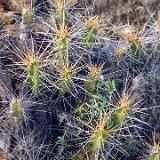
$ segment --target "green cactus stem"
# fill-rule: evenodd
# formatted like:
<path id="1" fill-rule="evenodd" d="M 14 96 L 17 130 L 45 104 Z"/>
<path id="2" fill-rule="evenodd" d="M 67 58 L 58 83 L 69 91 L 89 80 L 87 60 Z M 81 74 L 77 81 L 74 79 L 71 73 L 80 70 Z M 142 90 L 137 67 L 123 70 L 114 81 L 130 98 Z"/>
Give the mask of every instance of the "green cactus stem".
<path id="1" fill-rule="evenodd" d="M 24 116 L 23 118 L 23 101 L 20 99 L 13 98 L 10 103 L 10 111 L 12 118 L 16 121 L 18 121 L 23 120 Z"/>
<path id="2" fill-rule="evenodd" d="M 140 38 L 136 38 L 136 39 L 130 42 L 130 46 L 131 52 L 133 57 L 137 59 L 138 57 L 139 59 L 139 51 L 140 43 L 141 43 L 139 39 Z"/>
<path id="3" fill-rule="evenodd" d="M 33 14 L 31 9 L 29 8 L 24 8 L 22 9 L 23 19 L 23 23 L 25 24 L 29 24 L 33 22 Z"/>
<path id="4" fill-rule="evenodd" d="M 89 145 L 88 150 L 91 157 L 94 157 L 98 154 L 100 150 L 103 150 L 106 146 L 108 142 L 108 140 L 110 136 L 110 131 L 106 129 L 106 122 L 104 114 L 100 114 L 100 121 L 98 125 L 97 123 L 97 125 L 91 136 L 89 141 Z"/>
<path id="5" fill-rule="evenodd" d="M 92 66 L 90 69 L 89 75 L 87 76 L 89 76 L 89 80 L 86 84 L 86 90 L 91 93 L 94 93 L 96 89 L 96 87 L 98 83 L 99 80 L 101 80 L 101 68 L 96 66 Z"/>
<path id="6" fill-rule="evenodd" d="M 40 70 L 40 64 L 38 62 L 35 62 L 31 63 L 29 68 L 28 71 L 28 80 L 27 80 L 30 87 L 31 87 L 34 94 L 38 94 L 40 90 L 42 90 L 44 87 L 43 81 L 42 74 Z"/>
<path id="7" fill-rule="evenodd" d="M 95 42 L 98 31 L 98 17 L 96 17 L 96 18 L 89 22 L 89 23 L 84 36 L 84 44 L 86 49 L 89 49 L 94 42 Z"/>
<path id="8" fill-rule="evenodd" d="M 113 127 L 120 126 L 126 119 L 128 115 L 130 110 L 131 110 L 130 106 L 130 102 L 128 98 L 127 97 L 123 99 L 122 99 L 118 108 L 115 112 L 113 116 L 113 120 L 112 118 L 113 123 Z"/>
<path id="9" fill-rule="evenodd" d="M 154 151 L 151 152 L 154 152 L 150 154 L 149 160 L 160 160 L 160 141 L 159 143 L 155 143 L 152 149 L 153 150 L 154 148 Z"/>
<path id="10" fill-rule="evenodd" d="M 69 53 L 69 32 L 65 29 L 61 28 L 58 33 L 57 35 L 56 42 L 57 50 L 58 50 L 55 55 L 55 57 L 58 63 L 57 65 L 62 67 L 66 64 L 69 65 L 69 56 L 70 58 Z"/>
<path id="11" fill-rule="evenodd" d="M 56 17 L 56 23 L 59 28 L 61 28 L 63 25 L 63 28 L 67 26 L 68 24 L 68 18 L 69 20 L 67 13 L 65 9 L 65 1 L 64 0 L 60 0 L 56 2 L 56 15 L 57 19 Z"/>
<path id="12" fill-rule="evenodd" d="M 150 155 L 149 160 L 160 160 L 160 153 L 154 153 Z"/>
<path id="13" fill-rule="evenodd" d="M 73 75 L 72 68 L 68 67 L 65 66 L 64 69 L 60 74 L 60 79 L 57 84 L 60 89 L 60 95 L 64 95 L 66 92 L 70 90 L 72 85 L 71 80 Z"/>

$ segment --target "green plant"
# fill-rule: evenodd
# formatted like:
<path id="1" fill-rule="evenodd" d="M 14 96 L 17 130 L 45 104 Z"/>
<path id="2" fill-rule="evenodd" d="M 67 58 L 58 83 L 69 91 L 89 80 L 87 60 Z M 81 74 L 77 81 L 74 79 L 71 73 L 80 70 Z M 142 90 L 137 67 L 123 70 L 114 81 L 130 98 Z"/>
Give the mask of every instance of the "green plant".
<path id="1" fill-rule="evenodd" d="M 115 81 L 113 80 L 108 80 L 106 83 L 106 87 L 109 94 L 109 99 L 111 99 L 113 92 L 116 91 Z"/>
<path id="2" fill-rule="evenodd" d="M 58 32 L 56 36 L 56 46 L 58 51 L 57 51 L 55 55 L 55 58 L 57 61 L 56 67 L 57 66 L 63 67 L 65 65 L 69 65 L 70 63 L 69 59 L 70 57 L 69 51 L 70 49 L 70 44 L 69 46 L 70 38 L 70 34 L 66 28 L 63 28 L 61 27 Z"/>
<path id="3" fill-rule="evenodd" d="M 87 28 L 85 32 L 84 39 L 84 45 L 86 49 L 90 49 L 91 45 L 93 45 L 96 39 L 96 38 L 98 31 L 98 24 L 99 26 L 98 21 L 98 17 L 95 17 L 91 19 L 90 18 L 89 22 L 85 22 L 87 23 Z"/>
<path id="4" fill-rule="evenodd" d="M 24 105 L 22 99 L 12 98 L 10 102 L 10 112 L 11 116 L 15 121 L 19 121 L 23 120 L 24 116 L 23 109 L 24 109 Z"/>
<path id="5" fill-rule="evenodd" d="M 64 0 L 61 0 L 57 1 L 55 5 L 56 7 L 56 22 L 59 27 L 61 27 L 64 26 L 62 27 L 67 26 L 68 22 L 68 17 L 67 13 L 65 9 L 66 5 L 66 2 Z"/>
<path id="6" fill-rule="evenodd" d="M 94 160 L 94 157 L 98 157 L 98 159 L 100 158 L 101 154 L 100 155 L 101 150 L 103 150 L 106 146 L 111 133 L 111 130 L 107 129 L 106 122 L 105 117 L 106 119 L 105 114 L 104 116 L 102 112 L 100 115 L 99 124 L 98 122 L 95 128 L 91 128 L 93 129 L 93 133 L 92 133 L 90 138 L 89 139 L 89 143 L 88 150 L 90 155 L 91 153 L 91 158 L 92 156 Z"/>
<path id="7" fill-rule="evenodd" d="M 23 53 L 22 51 L 22 54 L 14 53 L 20 58 L 20 62 L 15 62 L 15 64 L 10 66 L 14 66 L 21 67 L 22 70 L 23 68 L 23 73 L 22 73 L 20 78 L 25 77 L 25 79 L 28 85 L 32 90 L 32 92 L 36 95 L 41 91 L 43 90 L 45 86 L 44 83 L 43 72 L 42 74 L 41 68 L 43 67 L 42 62 L 43 64 L 43 59 L 42 61 L 41 56 L 36 55 L 33 53 L 29 52 Z"/>
<path id="8" fill-rule="evenodd" d="M 29 24 L 33 22 L 33 13 L 31 12 L 33 12 L 31 8 L 22 8 L 23 22 L 25 24 Z"/>
<path id="9" fill-rule="evenodd" d="M 108 127 L 107 124 L 109 123 L 105 123 L 109 120 L 106 118 L 108 118 L 104 112 L 100 112 L 100 113 L 96 120 L 93 120 L 89 122 L 86 122 L 82 120 L 77 121 L 85 128 L 89 128 L 86 130 L 89 130 L 87 137 L 88 137 L 85 147 L 83 152 L 81 152 L 81 157 L 84 159 L 93 159 L 97 158 L 98 159 L 102 158 L 103 154 L 103 150 L 104 151 L 106 146 L 108 142 L 109 137 L 111 136 L 112 132 Z"/>
<path id="10" fill-rule="evenodd" d="M 116 127 L 122 124 L 126 119 L 128 115 L 132 108 L 131 107 L 131 103 L 128 97 L 127 96 L 125 97 L 124 98 L 120 100 L 118 107 L 117 107 L 115 112 L 113 116 L 113 126 Z"/>
<path id="11" fill-rule="evenodd" d="M 134 58 L 138 58 L 140 55 L 138 54 L 140 54 L 139 50 L 140 46 L 141 43 L 139 38 L 137 38 L 135 39 L 130 42 L 130 46 L 131 52 Z"/>
<path id="12" fill-rule="evenodd" d="M 72 84 L 72 80 L 74 73 L 74 71 L 72 67 L 64 66 L 63 68 L 59 70 L 60 77 L 58 81 L 57 82 L 57 86 L 59 87 L 60 95 L 64 95 L 66 92 L 71 90 Z"/>
<path id="13" fill-rule="evenodd" d="M 27 59 L 25 59 L 25 61 L 23 63 L 25 66 L 26 64 L 28 75 L 27 81 L 30 87 L 31 87 L 34 94 L 38 94 L 40 90 L 42 90 L 44 88 L 43 75 L 42 77 L 41 67 L 41 63 L 38 58 L 37 56 L 36 58 L 36 56 L 32 54 L 28 54 Z"/>
<path id="14" fill-rule="evenodd" d="M 117 33 L 119 27 L 112 25 L 110 19 L 102 28 L 103 15 L 97 16 L 90 7 L 86 8 L 87 2 L 84 0 L 44 0 L 40 1 L 36 0 L 14 0 L 13 3 L 22 4 L 17 6 L 22 15 L 18 15 L 18 22 L 10 27 L 16 28 L 19 24 L 20 31 L 16 35 L 13 31 L 9 29 L 10 34 L 6 34 L 7 30 L 3 24 L 0 36 L 1 42 L 0 60 L 2 63 L 2 69 L 8 69 L 6 63 L 11 63 L 10 67 L 17 66 L 14 68 L 9 68 L 9 75 L 13 84 L 13 92 L 16 97 L 19 97 L 23 89 L 26 88 L 26 96 L 37 101 L 32 105 L 26 107 L 24 99 L 20 98 L 15 98 L 7 95 L 9 91 L 3 86 L 0 94 L 2 99 L 2 109 L 0 109 L 0 120 L 7 119 L 7 127 L 4 127 L 11 135 L 11 138 L 7 152 L 7 159 L 21 159 L 32 160 L 47 159 L 64 160 L 68 159 L 83 160 L 108 160 L 123 159 L 124 154 L 130 154 L 136 155 L 143 152 L 140 147 L 136 148 L 136 141 L 140 142 L 143 138 L 141 134 L 143 125 L 148 123 L 138 119 L 147 115 L 148 106 L 145 102 L 141 109 L 140 107 L 141 95 L 137 97 L 142 92 L 141 87 L 141 81 L 137 80 L 139 73 L 143 75 L 143 82 L 148 81 L 142 86 L 151 93 L 154 93 L 154 97 L 148 98 L 148 93 L 144 93 L 144 98 L 150 104 L 158 104 L 157 95 L 159 87 L 152 87 L 152 79 L 157 76 L 158 66 L 156 69 L 158 58 L 157 53 L 148 51 L 148 46 L 154 51 L 158 49 L 159 39 L 159 32 L 154 23 L 152 27 L 148 26 L 139 32 L 137 28 L 131 29 L 133 25 L 127 25 L 125 32 Z M 150 148 L 150 155 L 147 155 L 149 160 L 160 160 L 159 145 L 158 139 Z M 15 123 L 14 127 L 9 127 L 12 123 L 11 118 L 15 121 L 24 123 Z M 2 12 L 6 12 L 7 6 L 0 5 Z M 154 67 L 156 68 L 154 76 L 150 76 Z M 157 83 L 154 79 L 154 84 L 158 83 L 159 76 L 156 77 Z M 146 64 L 144 65 L 142 57 L 144 57 Z M 9 115 L 6 105 L 9 105 Z M 44 124 L 44 128 L 40 129 L 42 124 Z M 46 92 L 42 92 L 45 86 Z M 19 20 L 19 16 L 21 16 L 21 23 Z M 23 38 L 23 42 L 18 40 Z M 25 38 L 22 36 L 24 32 Z M 142 112 L 143 116 L 139 116 Z"/>
<path id="15" fill-rule="evenodd" d="M 67 136 L 65 132 L 63 135 L 64 136 L 58 136 L 57 139 L 58 139 L 56 143 L 60 145 L 67 146 L 66 138 Z"/>
<path id="16" fill-rule="evenodd" d="M 88 157 L 88 159 L 96 159 L 94 158 L 101 159 L 102 158 L 104 153 L 107 150 L 105 150 L 111 142 L 114 138 L 115 137 L 111 134 L 115 135 L 120 131 L 125 130 L 125 128 L 128 128 L 128 131 L 131 126 L 127 124 L 127 120 L 131 119 L 131 114 L 134 110 L 135 106 L 139 105 L 140 101 L 136 101 L 132 100 L 128 94 L 125 94 L 119 101 L 117 98 L 116 101 L 118 100 L 118 105 L 112 103 L 113 100 L 116 95 L 118 95 L 116 87 L 115 82 L 114 80 L 109 80 L 107 81 L 100 81 L 97 83 L 96 90 L 96 94 L 92 94 L 92 96 L 88 98 L 86 102 L 79 106 L 76 110 L 76 118 L 79 120 L 80 124 L 84 129 L 86 127 L 92 130 L 90 131 L 89 132 L 89 137 L 87 140 L 88 144 L 85 151 L 83 159 L 87 158 L 85 157 Z M 123 136 L 125 135 L 122 135 L 117 142 L 112 142 L 113 143 L 119 143 L 120 150 L 126 149 L 126 152 L 128 148 L 124 148 L 124 143 L 126 147 L 131 147 L 134 149 L 134 144 L 131 146 L 131 142 L 127 142 L 127 138 L 124 142 Z M 104 95 L 104 94 L 107 90 L 108 94 L 108 96 Z M 115 93 L 113 97 L 113 95 L 114 91 Z M 128 138 L 130 137 L 129 135 Z"/>
<path id="17" fill-rule="evenodd" d="M 154 132 L 152 141 L 154 142 L 152 144 L 148 144 L 147 142 L 147 146 L 148 146 L 150 150 L 149 153 L 150 151 L 148 158 L 147 156 L 148 160 L 159 160 L 160 158 L 160 145 L 159 138 L 157 137 L 155 132 Z"/>
<path id="18" fill-rule="evenodd" d="M 89 72 L 88 75 L 89 79 L 87 83 L 86 81 L 86 90 L 91 93 L 93 94 L 96 90 L 96 87 L 98 83 L 101 79 L 102 75 L 101 72 L 102 70 L 102 66 L 91 65 L 89 68 Z"/>
<path id="19" fill-rule="evenodd" d="M 77 107 L 75 111 L 76 115 L 76 117 L 79 117 L 80 119 L 84 119 L 83 118 L 88 116 L 88 107 L 86 103 L 83 103 Z"/>
<path id="20" fill-rule="evenodd" d="M 131 52 L 131 56 L 136 59 L 139 59 L 141 55 L 140 54 L 140 49 L 139 51 L 141 44 L 140 31 L 138 31 L 138 30 L 134 28 L 129 25 L 125 27 L 121 34 L 121 36 L 123 39 L 128 41 L 129 43 L 128 49 L 129 48 Z"/>

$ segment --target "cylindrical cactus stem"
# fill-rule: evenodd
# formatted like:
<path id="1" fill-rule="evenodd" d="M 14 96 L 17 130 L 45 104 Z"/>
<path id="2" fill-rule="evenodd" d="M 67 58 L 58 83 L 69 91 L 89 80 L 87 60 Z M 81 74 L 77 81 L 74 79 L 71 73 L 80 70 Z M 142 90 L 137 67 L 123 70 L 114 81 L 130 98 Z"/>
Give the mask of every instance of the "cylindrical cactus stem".
<path id="1" fill-rule="evenodd" d="M 22 22 L 23 20 L 23 24 L 29 24 L 33 22 L 33 17 L 32 8 L 22 8 L 22 13 L 23 17 Z"/>
<path id="2" fill-rule="evenodd" d="M 135 59 L 139 58 L 140 54 L 139 53 L 140 44 L 141 46 L 140 34 L 139 29 L 138 31 L 135 27 L 128 25 L 123 28 L 122 29 L 122 34 L 119 36 L 123 36 L 121 37 L 129 42 L 129 46 L 128 46 L 130 50 L 133 57 L 133 58 L 137 58 Z"/>
<path id="3" fill-rule="evenodd" d="M 111 132 L 110 134 L 110 130 L 108 130 L 106 125 L 107 121 L 106 122 L 105 115 L 102 113 L 100 114 L 100 118 L 99 122 L 94 130 L 92 135 L 91 136 L 89 140 L 89 144 L 88 148 L 90 157 L 96 157 L 97 154 L 105 148 L 108 142 L 108 140 L 110 136 Z M 101 155 L 100 153 L 99 156 Z"/>
<path id="4" fill-rule="evenodd" d="M 90 147 L 89 147 L 91 151 L 92 155 L 94 155 L 94 156 L 101 150 L 105 147 L 109 138 L 109 137 L 110 136 L 105 133 L 102 132 L 106 132 L 102 129 L 97 129 L 94 133 L 90 139 Z"/>
<path id="5" fill-rule="evenodd" d="M 151 149 L 152 149 L 151 154 L 150 152 L 149 160 L 160 160 L 160 144 L 158 136 L 156 140 L 156 137 L 154 137 L 154 144 Z M 158 141 L 158 142 L 157 143 L 157 141 Z"/>
<path id="6" fill-rule="evenodd" d="M 130 42 L 130 48 L 132 55 L 134 58 L 138 58 L 139 56 L 139 51 L 140 43 L 141 43 L 139 38 L 138 38 L 134 39 L 134 40 Z"/>
<path id="7" fill-rule="evenodd" d="M 69 65 L 69 56 L 70 58 L 69 52 L 70 48 L 69 43 L 69 37 L 70 39 L 69 35 L 70 33 L 66 30 L 68 29 L 60 28 L 60 29 L 57 34 L 56 41 L 57 50 L 58 50 L 55 55 L 55 57 L 58 62 L 57 66 L 58 65 L 64 66 L 65 64 Z"/>
<path id="8" fill-rule="evenodd" d="M 91 93 L 94 93 L 95 92 L 98 81 L 101 80 L 101 67 L 93 65 L 94 66 L 92 66 L 88 69 L 90 70 L 88 76 L 89 76 L 89 80 L 86 84 L 86 90 Z"/>
<path id="9" fill-rule="evenodd" d="M 29 76 L 28 78 L 28 82 L 29 84 L 32 88 L 33 93 L 36 94 L 43 88 L 43 84 L 42 80 L 43 81 L 40 69 L 40 67 L 39 63 L 35 62 L 33 63 L 32 63 L 28 71 Z"/>
<path id="10" fill-rule="evenodd" d="M 40 69 L 41 69 L 41 66 L 39 61 L 38 58 L 36 58 L 33 54 L 29 54 L 28 57 L 28 58 L 24 63 L 27 67 L 28 77 L 27 81 L 29 85 L 32 89 L 32 91 L 34 94 L 38 94 L 40 90 L 42 90 L 44 87 L 43 78 L 42 73 Z"/>
<path id="11" fill-rule="evenodd" d="M 95 42 L 98 31 L 98 17 L 95 17 L 95 18 L 88 22 L 87 24 L 87 28 L 85 32 L 84 39 L 84 44 L 86 49 L 89 49 L 94 42 Z"/>
<path id="12" fill-rule="evenodd" d="M 160 160 L 160 153 L 154 153 L 150 155 L 149 160 Z"/>
<path id="13" fill-rule="evenodd" d="M 60 79 L 57 84 L 60 89 L 60 95 L 64 95 L 65 93 L 71 89 L 72 84 L 71 80 L 72 82 L 73 71 L 72 73 L 72 68 L 70 67 L 64 66 L 63 71 L 60 72 Z"/>
<path id="14" fill-rule="evenodd" d="M 62 27 L 63 25 L 63 28 L 67 26 L 68 24 L 68 19 L 69 19 L 66 11 L 65 8 L 66 5 L 64 0 L 59 0 L 58 2 L 57 0 L 55 7 L 56 5 L 56 22 L 58 27 Z"/>
<path id="15" fill-rule="evenodd" d="M 139 56 L 139 48 L 141 43 L 140 39 L 138 35 L 138 32 L 134 32 L 132 33 L 133 32 L 126 34 L 126 37 L 129 42 L 130 47 L 129 45 L 129 47 L 131 51 L 131 53 L 134 58 L 138 58 Z"/>
<path id="16" fill-rule="evenodd" d="M 12 118 L 16 121 L 24 120 L 22 119 L 24 118 L 23 111 L 23 106 L 24 108 L 22 99 L 13 98 L 10 103 L 10 113 Z"/>
<path id="17" fill-rule="evenodd" d="M 118 107 L 113 116 L 113 120 L 112 118 L 113 123 L 113 127 L 115 127 L 119 126 L 125 121 L 128 116 L 129 112 L 131 109 L 131 103 L 129 99 L 127 98 L 129 97 L 125 97 L 123 100 L 122 98 Z"/>

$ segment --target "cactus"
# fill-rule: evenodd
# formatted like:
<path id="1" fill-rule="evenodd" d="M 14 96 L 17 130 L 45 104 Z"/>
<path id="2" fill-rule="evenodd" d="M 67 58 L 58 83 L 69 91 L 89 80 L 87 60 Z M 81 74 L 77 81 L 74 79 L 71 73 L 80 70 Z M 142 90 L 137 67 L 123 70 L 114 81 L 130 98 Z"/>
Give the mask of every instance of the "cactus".
<path id="1" fill-rule="evenodd" d="M 23 8 L 22 10 L 23 18 L 23 22 L 24 24 L 28 24 L 33 22 L 33 14 L 31 8 Z"/>
<path id="2" fill-rule="evenodd" d="M 154 153 L 150 155 L 149 160 L 159 160 L 160 158 L 160 153 Z"/>
<path id="3" fill-rule="evenodd" d="M 56 5 L 56 22 L 58 27 L 62 27 L 63 25 L 63 28 L 67 26 L 68 24 L 68 18 L 69 20 L 67 13 L 65 9 L 65 5 L 66 5 L 64 0 L 59 0 L 58 2 L 57 0 L 55 7 Z"/>
<path id="4" fill-rule="evenodd" d="M 108 127 L 107 125 L 108 119 L 107 121 L 105 113 L 101 112 L 100 111 L 99 117 L 100 118 L 96 120 L 95 123 L 92 121 L 90 121 L 90 125 L 87 121 L 87 123 L 84 121 L 80 121 L 81 125 L 88 128 L 91 131 L 87 132 L 89 133 L 89 137 L 87 141 L 87 144 L 83 151 L 81 153 L 81 157 L 84 159 L 95 159 L 96 156 L 98 159 L 102 158 L 101 156 L 102 154 L 100 153 L 104 150 L 108 143 L 108 141 L 112 132 Z"/>
<path id="5" fill-rule="evenodd" d="M 85 30 L 84 41 L 84 45 L 86 49 L 89 49 L 90 48 L 93 43 L 94 45 L 94 41 L 95 42 L 98 31 L 98 17 L 93 18 L 95 19 L 90 20 L 87 24 L 88 25 L 86 31 Z"/>
<path id="6" fill-rule="evenodd" d="M 24 105 L 23 107 L 23 101 L 21 99 L 13 98 L 10 103 L 10 113 L 12 118 L 16 121 L 24 120 L 23 119 L 24 117 L 23 113 L 23 109 Z"/>
<path id="7" fill-rule="evenodd" d="M 131 56 L 133 56 L 133 58 L 138 59 L 140 57 L 140 53 L 139 49 L 141 44 L 140 33 L 138 30 L 138 29 L 135 28 L 129 25 L 124 28 L 123 29 L 125 30 L 123 30 L 121 35 L 123 39 L 128 41 L 129 42 L 129 46 L 128 46 L 131 52 Z"/>
<path id="8" fill-rule="evenodd" d="M 151 150 L 151 152 L 148 158 L 150 160 L 159 160 L 160 158 L 160 144 L 158 135 L 155 134 L 158 134 L 154 132 L 153 135 L 153 143 L 154 141 L 153 145 L 149 145 L 149 146 Z"/>
<path id="9" fill-rule="evenodd" d="M 105 117 L 101 112 L 100 117 L 99 125 L 98 123 L 96 127 L 93 132 L 93 133 L 90 138 L 89 141 L 89 145 L 88 149 L 89 151 L 89 155 L 91 152 L 91 157 L 96 157 L 97 154 L 99 154 L 100 150 L 103 150 L 107 144 L 108 138 L 109 140 L 110 132 L 110 131 L 106 129 L 106 122 Z"/>
<path id="10" fill-rule="evenodd" d="M 140 43 L 141 43 L 139 38 L 136 38 L 136 39 L 130 42 L 130 46 L 131 52 L 134 58 L 137 58 L 135 59 L 139 58 L 140 54 L 139 56 L 140 53 L 139 52 Z"/>
<path id="11" fill-rule="evenodd" d="M 60 89 L 60 95 L 64 95 L 65 93 L 71 89 L 72 84 L 71 80 L 72 82 L 73 71 L 71 67 L 64 66 L 63 70 L 60 72 L 60 80 L 58 80 L 57 84 Z"/>
<path id="12" fill-rule="evenodd" d="M 136 146 L 136 141 L 144 140 L 139 130 L 148 122 L 143 122 L 139 117 L 144 119 L 148 112 L 148 106 L 147 101 L 151 107 L 152 103 L 158 105 L 158 87 L 156 88 L 159 79 L 157 63 L 159 61 L 158 52 L 159 36 L 158 23 L 150 27 L 150 23 L 139 32 L 137 28 L 132 30 L 129 27 L 134 25 L 127 25 L 126 29 L 121 38 L 119 27 L 112 24 L 116 19 L 116 17 L 107 19 L 107 23 L 102 26 L 103 14 L 96 16 L 94 11 L 90 7 L 86 8 L 80 8 L 90 3 L 82 0 L 41 0 L 43 1 L 31 0 L 1 0 L 2 16 L 6 16 L 10 17 L 8 10 L 12 12 L 12 8 L 19 12 L 11 15 L 17 23 L 13 25 L 14 21 L 9 20 L 10 27 L 8 28 L 5 18 L 2 19 L 1 40 L 0 63 L 2 63 L 2 69 L 7 69 L 13 85 L 13 92 L 6 88 L 2 90 L 0 102 L 3 104 L 0 110 L 0 119 L 2 123 L 7 118 L 7 127 L 1 127 L 7 129 L 12 138 L 7 151 L 6 159 L 61 159 L 98 160 L 126 159 L 126 155 L 122 155 L 127 152 L 136 156 L 143 151 L 140 146 Z M 34 100 L 38 109 L 32 110 L 36 107 L 29 106 L 26 114 L 24 115 L 26 107 L 24 100 L 20 98 L 12 98 L 13 93 L 18 97 L 25 87 L 26 91 L 26 96 Z M 159 144 L 154 144 L 151 149 L 155 149 L 146 158 L 150 160 L 160 160 Z M 141 97 L 141 92 L 144 92 L 144 108 L 138 108 L 138 101 Z M 143 88 L 138 79 L 135 80 L 139 73 L 143 74 L 144 83 Z M 46 117 L 44 128 L 41 129 L 41 114 Z M 38 95 L 47 85 L 45 94 Z M 24 122 L 19 124 L 11 121 L 11 117 L 16 122 Z M 9 104 L 9 114 L 5 107 Z M 95 10 L 98 2 L 100 1 L 95 0 Z M 23 38 L 23 43 L 18 40 Z M 41 140 L 41 135 L 46 138 Z M 125 84 L 125 96 L 123 88 Z M 9 127 L 13 123 L 15 127 Z M 67 110 L 62 112 L 63 107 Z M 19 30 L 15 28 L 20 25 Z M 102 61 L 104 65 L 99 66 Z M 19 87 L 25 84 L 24 88 Z M 153 96 L 148 99 L 148 95 Z M 153 107 L 152 112 L 157 107 Z M 59 130 L 58 134 L 53 134 Z M 143 91 L 149 91 L 149 94 Z M 155 68 L 155 72 L 151 71 Z M 143 116 L 139 116 L 142 112 Z M 6 103 L 9 98 L 10 101 Z M 32 119 L 32 112 L 34 116 Z M 150 18 L 156 17 L 155 15 Z"/>
<path id="13" fill-rule="evenodd" d="M 62 68 L 65 64 L 69 65 L 69 56 L 70 58 L 69 51 L 69 37 L 70 33 L 65 29 L 61 28 L 60 29 L 57 34 L 56 41 L 57 50 L 55 57 L 57 61 L 58 59 L 58 63 L 57 66 L 62 66 Z"/>
<path id="14" fill-rule="evenodd" d="M 76 117 L 78 117 L 82 119 L 84 119 L 85 115 L 88 115 L 87 110 L 88 112 L 88 108 L 86 104 L 86 103 L 84 103 L 82 104 L 76 108 L 75 113 L 76 113 Z"/>
<path id="15" fill-rule="evenodd" d="M 28 54 L 27 58 L 25 59 L 23 63 L 27 68 L 27 72 L 28 76 L 27 77 L 27 81 L 29 85 L 32 89 L 32 91 L 35 95 L 39 93 L 39 91 L 43 90 L 44 89 L 44 85 L 43 78 L 41 71 L 41 65 L 38 59 L 38 57 L 37 57 L 32 54 Z"/>
<path id="16" fill-rule="evenodd" d="M 96 89 L 96 87 L 98 83 L 99 80 L 100 82 L 101 78 L 101 73 L 102 65 L 101 67 L 94 65 L 93 65 L 88 69 L 90 70 L 88 75 L 89 79 L 87 83 L 86 84 L 86 90 L 91 93 L 94 93 Z"/>
<path id="17" fill-rule="evenodd" d="M 113 116 L 113 127 L 116 127 L 122 124 L 126 119 L 128 115 L 130 110 L 131 110 L 131 103 L 129 99 L 127 98 L 129 97 L 124 97 L 126 98 L 121 99 L 120 103 Z"/>
<path id="18" fill-rule="evenodd" d="M 39 63 L 35 62 L 33 63 L 32 63 L 28 71 L 28 80 L 27 80 L 30 87 L 31 85 L 32 90 L 34 94 L 38 94 L 40 90 L 42 90 L 44 87 L 42 75 L 40 70 L 40 66 Z"/>

